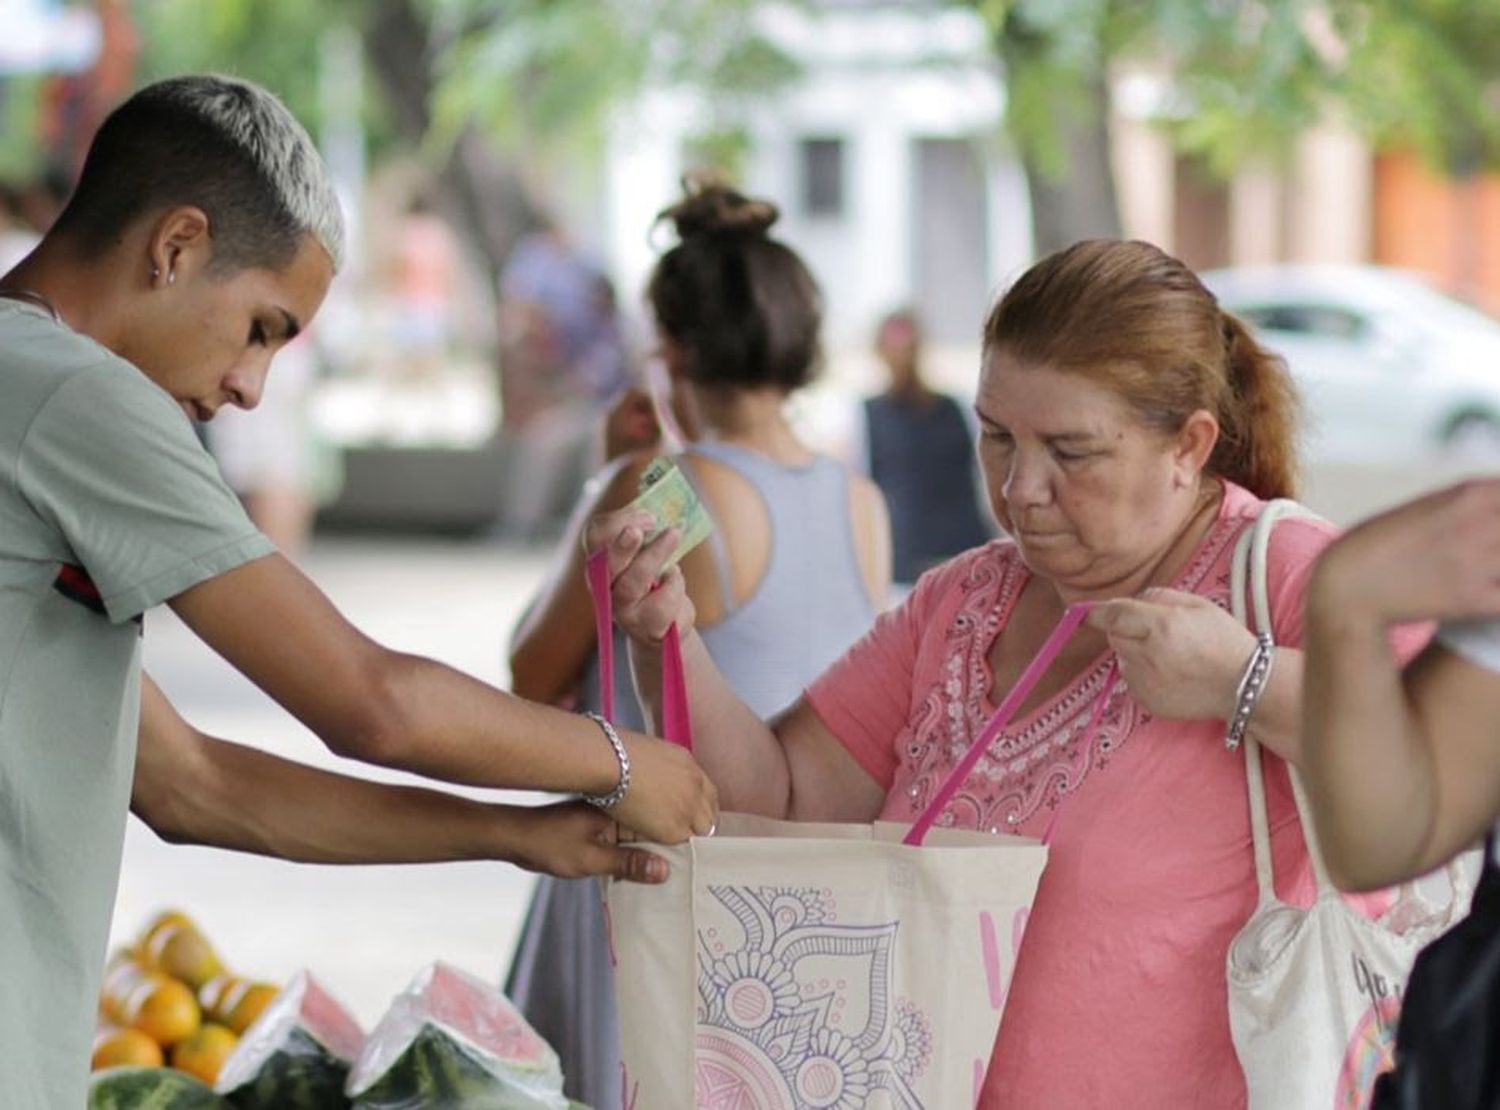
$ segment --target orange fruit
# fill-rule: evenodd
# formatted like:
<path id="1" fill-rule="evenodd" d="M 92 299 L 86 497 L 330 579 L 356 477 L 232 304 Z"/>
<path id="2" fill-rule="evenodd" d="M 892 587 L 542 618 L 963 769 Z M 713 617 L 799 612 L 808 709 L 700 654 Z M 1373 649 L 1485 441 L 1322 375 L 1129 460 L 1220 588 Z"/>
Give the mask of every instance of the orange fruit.
<path id="1" fill-rule="evenodd" d="M 225 973 L 214 977 L 200 986 L 197 996 L 205 1017 L 214 1021 L 220 1021 L 223 1017 L 221 1003 L 229 990 L 242 981 L 235 975 Z"/>
<path id="2" fill-rule="evenodd" d="M 171 1066 L 194 1076 L 210 1086 L 214 1084 L 225 1061 L 234 1050 L 239 1038 L 229 1029 L 217 1023 L 205 1023 L 199 1029 L 176 1044 L 171 1053 Z"/>
<path id="3" fill-rule="evenodd" d="M 228 1018 L 234 1007 L 251 985 L 250 981 L 231 974 L 224 974 L 214 978 L 200 988 L 198 997 L 204 1013 L 210 1020 L 223 1024 L 228 1024 Z"/>
<path id="4" fill-rule="evenodd" d="M 201 1023 L 201 1011 L 192 991 L 184 983 L 162 976 L 157 976 L 137 987 L 130 997 L 127 1006 L 128 1024 L 148 1034 L 162 1046 L 169 1048 L 197 1030 Z"/>
<path id="5" fill-rule="evenodd" d="M 195 928 L 177 923 L 169 923 L 154 932 L 142 952 L 142 961 L 145 965 L 162 971 L 196 989 L 209 980 L 223 973 L 223 966 L 210 944 Z"/>
<path id="6" fill-rule="evenodd" d="M 92 1071 L 120 1065 L 162 1066 L 164 1062 L 162 1049 L 152 1038 L 142 1031 L 131 1028 L 115 1028 L 103 1030 L 94 1045 L 90 1066 Z"/>
<path id="7" fill-rule="evenodd" d="M 274 1000 L 281 990 L 277 985 L 263 982 L 250 983 L 232 1003 L 227 1020 L 228 1025 L 236 1034 L 242 1034 Z"/>
<path id="8" fill-rule="evenodd" d="M 169 909 L 158 913 L 147 925 L 140 935 L 135 947 L 138 954 L 144 954 L 150 945 L 156 933 L 169 926 L 185 926 L 197 932 L 197 926 L 188 915 L 181 910 Z"/>
<path id="9" fill-rule="evenodd" d="M 115 963 L 107 969 L 101 991 L 100 1007 L 108 1018 L 119 1025 L 129 1025 L 132 1019 L 131 998 L 144 987 L 161 979 L 159 974 L 146 969 L 132 959 L 125 959 Z"/>

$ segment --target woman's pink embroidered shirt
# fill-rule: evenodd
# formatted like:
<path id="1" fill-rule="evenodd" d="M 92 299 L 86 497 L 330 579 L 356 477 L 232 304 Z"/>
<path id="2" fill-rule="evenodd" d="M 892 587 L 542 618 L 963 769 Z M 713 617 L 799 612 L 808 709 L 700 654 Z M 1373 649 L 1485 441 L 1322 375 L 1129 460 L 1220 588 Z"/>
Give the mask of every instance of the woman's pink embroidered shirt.
<path id="1" fill-rule="evenodd" d="M 1007 729 L 949 804 L 938 824 L 1040 837 L 1057 814 L 1051 856 L 1033 907 L 984 1091 L 981 1107 L 1237 1107 L 1247 1098 L 1228 1032 L 1224 961 L 1228 943 L 1254 909 L 1255 886 L 1243 757 L 1223 747 L 1224 722 L 1153 719 L 1115 682 L 1097 731 L 1083 735 L 1111 669 L 1104 656 L 1061 692 Z M 872 630 L 807 691 L 817 715 L 888 794 L 882 818 L 912 821 L 993 713 L 988 656 L 1030 574 L 1010 541 L 1000 540 L 964 554 L 924 576 L 904 605 L 882 616 Z M 1293 519 L 1278 524 L 1271 541 L 1268 570 L 1276 639 L 1289 647 L 1302 643 L 1302 601 L 1315 558 L 1336 532 L 1323 522 Z M 1228 607 L 1229 564 L 1235 542 L 1262 504 L 1248 492 L 1228 482 L 1218 520 L 1174 585 Z M 1270 756 L 1266 775 L 1278 885 L 1284 897 L 1307 904 L 1312 888 L 1285 766 Z"/>

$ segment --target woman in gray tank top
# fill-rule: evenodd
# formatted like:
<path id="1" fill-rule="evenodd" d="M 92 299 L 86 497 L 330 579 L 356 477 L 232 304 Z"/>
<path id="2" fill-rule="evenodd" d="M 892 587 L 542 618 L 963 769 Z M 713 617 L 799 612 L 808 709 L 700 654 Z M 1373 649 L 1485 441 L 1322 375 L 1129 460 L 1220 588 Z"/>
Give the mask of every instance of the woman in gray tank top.
<path id="1" fill-rule="evenodd" d="M 688 180 L 685 198 L 658 217 L 672 225 L 680 241 L 660 258 L 647 289 L 671 386 L 667 419 L 679 424 L 689 445 L 677 458 L 716 525 L 711 540 L 689 553 L 681 563 L 704 643 L 727 680 L 757 713 L 773 714 L 796 700 L 803 687 L 869 627 L 890 581 L 890 536 L 884 504 L 874 485 L 800 443 L 784 416 L 785 399 L 812 379 L 820 359 L 821 294 L 799 256 L 767 234 L 778 213 L 770 203 L 747 199 L 717 179 Z M 545 880 L 539 884 L 512 967 L 506 990 L 562 1058 L 569 1095 L 601 1110 L 620 1107 L 617 1019 L 599 892 L 593 880 Z M 631 502 L 639 475 L 663 446 L 648 398 L 634 394 L 617 404 L 605 433 L 613 460 L 591 485 L 574 516 L 553 574 L 512 639 L 513 689 L 533 699 L 598 705 L 592 610 L 583 575 L 582 530 L 590 516 Z M 639 713 L 620 643 L 616 700 L 622 720 Z"/>

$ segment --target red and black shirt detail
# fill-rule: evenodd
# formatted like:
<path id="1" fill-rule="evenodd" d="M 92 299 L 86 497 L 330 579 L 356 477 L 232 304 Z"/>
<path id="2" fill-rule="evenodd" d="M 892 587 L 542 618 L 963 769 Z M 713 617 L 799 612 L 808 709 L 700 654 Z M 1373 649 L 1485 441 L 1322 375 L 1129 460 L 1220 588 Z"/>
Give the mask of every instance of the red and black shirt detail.
<path id="1" fill-rule="evenodd" d="M 107 616 L 107 611 L 98 588 L 84 567 L 73 564 L 63 564 L 52 587 L 65 597 L 81 605 L 102 616 Z M 137 624 L 143 623 L 139 613 L 134 619 Z"/>

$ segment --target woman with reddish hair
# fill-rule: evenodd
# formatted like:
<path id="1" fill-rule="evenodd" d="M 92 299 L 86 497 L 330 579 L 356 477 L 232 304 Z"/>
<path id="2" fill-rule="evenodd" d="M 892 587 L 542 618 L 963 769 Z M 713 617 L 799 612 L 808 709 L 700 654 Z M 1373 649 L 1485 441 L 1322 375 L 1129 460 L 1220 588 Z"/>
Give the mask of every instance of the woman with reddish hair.
<path id="1" fill-rule="evenodd" d="M 943 825 L 1039 837 L 1052 828 L 1050 861 L 1037 892 L 980 1103 L 983 1108 L 1232 1107 L 1245 1105 L 1246 1086 L 1231 1043 L 1226 998 L 1225 951 L 1257 904 L 1244 759 L 1226 722 L 1248 712 L 1248 732 L 1265 747 L 1273 850 L 1282 896 L 1308 902 L 1312 890 L 1286 766 L 1301 760 L 1302 602 L 1314 560 L 1335 533 L 1325 522 L 1291 518 L 1275 528 L 1267 565 L 1275 638 L 1269 677 L 1247 705 L 1242 678 L 1267 649 L 1227 612 L 1232 549 L 1268 500 L 1295 494 L 1295 395 L 1282 361 L 1259 345 L 1181 262 L 1145 242 L 1089 241 L 1042 259 L 999 299 L 985 323 L 982 372 L 975 403 L 989 503 L 1006 536 L 940 564 L 777 719 L 766 724 L 733 695 L 695 633 L 683 637 L 696 750 L 728 808 L 805 821 L 914 820 L 968 748 L 1071 602 L 1100 603 L 939 818 Z M 677 570 L 662 571 L 667 539 L 642 546 L 640 525 L 626 512 L 595 521 L 590 546 L 610 545 L 616 618 L 631 638 L 640 690 L 659 690 L 659 643 L 669 623 L 690 629 L 695 615 Z M 1105 706 L 1097 729 L 1086 727 L 1100 698 Z"/>

